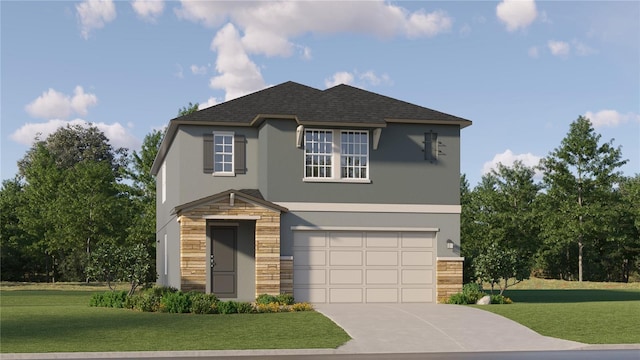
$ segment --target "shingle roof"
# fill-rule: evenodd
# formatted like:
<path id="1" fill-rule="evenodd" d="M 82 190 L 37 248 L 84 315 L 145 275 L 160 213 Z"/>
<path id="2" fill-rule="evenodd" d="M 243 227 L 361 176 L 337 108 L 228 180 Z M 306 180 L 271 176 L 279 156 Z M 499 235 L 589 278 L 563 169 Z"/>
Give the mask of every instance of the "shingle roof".
<path id="1" fill-rule="evenodd" d="M 172 214 L 178 214 L 184 210 L 192 208 L 206 204 L 220 201 L 221 199 L 228 198 L 230 194 L 234 193 L 236 197 L 243 200 L 269 209 L 275 211 L 288 212 L 288 209 L 274 203 L 265 200 L 259 190 L 255 189 L 247 189 L 237 190 L 232 189 L 199 199 L 177 206 L 173 209 Z"/>
<path id="2" fill-rule="evenodd" d="M 174 119 L 179 121 L 192 122 L 225 123 L 252 125 L 267 117 L 289 117 L 296 120 L 301 124 L 341 123 L 348 124 L 361 124 L 365 126 L 384 126 L 390 120 L 412 120 L 412 122 L 449 122 L 467 127 L 471 122 L 465 119 L 343 84 L 323 91 L 290 81 L 232 100 Z"/>

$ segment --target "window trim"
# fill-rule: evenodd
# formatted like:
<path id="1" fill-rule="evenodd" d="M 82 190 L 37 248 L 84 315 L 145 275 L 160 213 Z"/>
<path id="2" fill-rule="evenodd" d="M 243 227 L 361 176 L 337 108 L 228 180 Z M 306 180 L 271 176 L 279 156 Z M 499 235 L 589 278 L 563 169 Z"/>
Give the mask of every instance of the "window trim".
<path id="1" fill-rule="evenodd" d="M 370 131 L 366 129 L 337 129 L 315 128 L 305 128 L 304 131 L 303 178 L 303 182 L 332 183 L 371 183 L 371 177 L 370 154 L 371 150 Z M 306 158 L 307 153 L 306 148 L 307 143 L 306 138 L 307 132 L 311 131 L 324 131 L 332 133 L 332 148 L 331 159 L 332 163 L 331 167 L 332 177 L 307 177 L 306 174 L 307 167 Z M 342 158 L 344 154 L 342 154 L 342 132 L 362 132 L 366 133 L 367 145 L 367 151 L 366 158 L 367 162 L 366 167 L 367 178 L 345 178 L 341 177 L 342 171 Z M 356 154 L 349 154 L 346 156 L 353 156 Z"/>
<path id="2" fill-rule="evenodd" d="M 212 176 L 235 176 L 235 133 L 227 131 L 213 131 L 213 167 Z M 216 136 L 221 137 L 231 137 L 231 171 L 216 171 L 216 153 L 217 155 L 216 146 Z M 221 164 L 225 164 L 224 160 Z"/>

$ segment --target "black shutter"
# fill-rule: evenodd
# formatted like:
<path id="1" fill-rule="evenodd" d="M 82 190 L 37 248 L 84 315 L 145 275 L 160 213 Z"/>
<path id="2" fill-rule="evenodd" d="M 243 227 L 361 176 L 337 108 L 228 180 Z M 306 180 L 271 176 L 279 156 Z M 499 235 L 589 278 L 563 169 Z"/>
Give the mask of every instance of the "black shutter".
<path id="1" fill-rule="evenodd" d="M 204 134 L 203 139 L 203 172 L 209 174 L 213 173 L 214 167 L 214 153 L 213 138 L 213 134 Z"/>
<path id="2" fill-rule="evenodd" d="M 234 165 L 235 169 L 234 170 L 236 174 L 246 174 L 246 139 L 244 135 L 235 135 L 234 140 Z"/>

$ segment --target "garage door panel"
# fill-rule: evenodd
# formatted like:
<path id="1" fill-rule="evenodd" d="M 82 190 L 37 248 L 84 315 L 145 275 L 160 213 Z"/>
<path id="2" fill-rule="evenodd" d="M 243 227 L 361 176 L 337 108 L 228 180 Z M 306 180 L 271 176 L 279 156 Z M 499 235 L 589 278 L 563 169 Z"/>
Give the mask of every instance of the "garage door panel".
<path id="1" fill-rule="evenodd" d="M 433 237 L 432 233 L 402 233 L 402 247 L 405 248 L 409 247 L 414 248 L 433 248 Z"/>
<path id="2" fill-rule="evenodd" d="M 330 247 L 334 248 L 337 247 L 362 247 L 362 243 L 363 241 L 361 233 L 334 233 L 336 232 L 330 234 Z"/>
<path id="3" fill-rule="evenodd" d="M 294 250 L 294 258 L 297 265 L 302 266 L 326 266 L 326 250 L 308 250 Z"/>
<path id="4" fill-rule="evenodd" d="M 422 284 L 427 285 L 433 283 L 433 274 L 432 270 L 402 269 L 402 285 L 413 285 Z"/>
<path id="5" fill-rule="evenodd" d="M 398 251 L 366 251 L 366 266 L 398 266 Z"/>
<path id="6" fill-rule="evenodd" d="M 294 269 L 294 280 L 297 284 L 304 285 L 327 285 L 326 276 L 326 270 L 322 269 L 313 269 L 309 270 L 303 269 Z"/>
<path id="7" fill-rule="evenodd" d="M 415 288 L 402 288 L 401 291 L 402 296 L 401 299 L 402 302 L 431 302 L 432 300 L 433 293 L 431 289 Z"/>
<path id="8" fill-rule="evenodd" d="M 363 271 L 359 269 L 355 270 L 347 270 L 333 269 L 329 271 L 330 275 L 330 285 L 339 284 L 348 284 L 361 285 L 363 282 Z"/>
<path id="9" fill-rule="evenodd" d="M 294 231 L 294 296 L 297 301 L 307 301 L 319 303 L 364 303 L 433 302 L 435 290 L 435 265 L 434 232 L 368 231 L 340 231 L 313 232 L 309 235 L 304 231 Z"/>
<path id="10" fill-rule="evenodd" d="M 402 266 L 431 266 L 433 263 L 433 253 L 428 251 L 402 251 Z"/>
<path id="11" fill-rule="evenodd" d="M 363 289 L 359 288 L 331 288 L 329 291 L 329 301 L 333 303 L 362 303 L 364 299 L 363 298 Z"/>
<path id="12" fill-rule="evenodd" d="M 379 269 L 367 269 L 366 271 L 367 279 L 366 284 L 371 285 L 398 285 L 398 270 L 396 269 L 383 270 Z"/>
<path id="13" fill-rule="evenodd" d="M 295 246 L 304 247 L 326 247 L 326 236 L 325 232 L 305 232 L 303 233 L 296 234 L 295 239 Z"/>
<path id="14" fill-rule="evenodd" d="M 352 251 L 334 250 L 330 250 L 330 266 L 347 266 L 349 265 L 354 266 L 362 266 L 362 251 Z"/>
<path id="15" fill-rule="evenodd" d="M 295 287 L 293 295 L 297 302 L 327 303 L 327 297 L 327 290 L 324 288 L 311 288 Z"/>
<path id="16" fill-rule="evenodd" d="M 371 248 L 381 247 L 386 248 L 398 248 L 398 233 L 392 233 L 384 232 L 378 233 L 372 232 L 368 232 L 365 234 L 366 240 L 366 247 Z"/>
<path id="17" fill-rule="evenodd" d="M 366 291 L 366 303 L 396 303 L 399 301 L 398 294 L 398 289 L 396 288 L 381 289 L 375 288 L 367 288 Z"/>

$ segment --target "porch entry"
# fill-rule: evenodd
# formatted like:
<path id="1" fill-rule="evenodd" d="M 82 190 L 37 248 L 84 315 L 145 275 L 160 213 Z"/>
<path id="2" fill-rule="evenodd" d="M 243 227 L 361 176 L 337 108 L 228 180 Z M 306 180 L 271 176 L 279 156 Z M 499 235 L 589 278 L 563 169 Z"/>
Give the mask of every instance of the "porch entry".
<path id="1" fill-rule="evenodd" d="M 211 226 L 211 235 L 212 243 L 210 257 L 211 279 L 211 285 L 212 293 L 221 298 L 237 298 L 237 228 L 228 226 Z"/>

